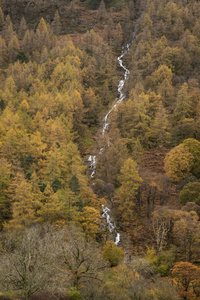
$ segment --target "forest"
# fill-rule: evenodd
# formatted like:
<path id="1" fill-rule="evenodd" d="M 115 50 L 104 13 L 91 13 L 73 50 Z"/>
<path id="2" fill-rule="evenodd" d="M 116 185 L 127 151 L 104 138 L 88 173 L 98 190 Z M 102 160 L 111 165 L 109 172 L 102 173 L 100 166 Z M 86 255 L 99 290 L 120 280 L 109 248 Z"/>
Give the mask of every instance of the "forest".
<path id="1" fill-rule="evenodd" d="M 0 0 L 0 300 L 196 300 L 200 299 L 200 96 L 200 2 L 195 0 L 11 0 Z M 121 52 L 123 63 L 128 73 L 122 90 L 124 97 L 113 110 L 113 106 L 119 96 L 119 85 L 124 75 L 124 69 L 118 64 Z M 103 214 L 103 207 L 109 208 L 115 229 L 111 230 Z M 105 134 L 101 125 L 109 111 L 108 124 Z M 96 158 L 95 167 L 89 163 L 91 155 Z M 115 242 L 116 231 L 121 235 L 119 243 Z"/>

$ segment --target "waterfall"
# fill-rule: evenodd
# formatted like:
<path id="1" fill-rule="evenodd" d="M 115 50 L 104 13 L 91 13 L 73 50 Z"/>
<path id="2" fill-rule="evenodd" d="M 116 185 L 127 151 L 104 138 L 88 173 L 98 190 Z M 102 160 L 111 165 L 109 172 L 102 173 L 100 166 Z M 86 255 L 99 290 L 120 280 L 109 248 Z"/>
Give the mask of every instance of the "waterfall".
<path id="1" fill-rule="evenodd" d="M 119 97 L 117 98 L 111 108 L 104 117 L 103 120 L 102 131 L 102 135 L 105 139 L 106 137 L 106 131 L 108 130 L 109 126 L 109 116 L 112 112 L 115 108 L 116 109 L 119 104 L 124 100 L 126 96 L 122 92 L 125 82 L 128 78 L 128 76 L 130 72 L 123 64 L 122 60 L 125 54 L 129 51 L 130 47 L 130 44 L 127 44 L 123 49 L 121 55 L 117 58 L 118 60 L 119 65 L 124 69 L 124 78 L 119 81 L 118 88 Z M 115 223 L 111 216 L 111 210 L 107 207 L 103 205 L 102 208 L 103 212 L 101 217 L 105 218 L 110 232 L 115 234 L 115 244 L 118 245 L 120 241 L 120 233 L 117 232 Z M 90 155 L 88 159 L 89 166 L 92 171 L 91 175 L 92 179 L 95 175 L 96 171 L 97 159 L 96 155 Z M 99 149 L 99 154 L 103 153 L 104 148 Z M 109 147 L 109 141 L 107 138 L 107 143 Z"/>

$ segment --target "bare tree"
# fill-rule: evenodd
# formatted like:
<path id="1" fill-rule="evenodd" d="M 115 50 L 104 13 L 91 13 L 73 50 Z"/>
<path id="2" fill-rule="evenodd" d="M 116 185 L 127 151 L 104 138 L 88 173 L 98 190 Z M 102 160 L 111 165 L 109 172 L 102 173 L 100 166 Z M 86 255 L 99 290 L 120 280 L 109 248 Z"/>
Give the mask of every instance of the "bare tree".
<path id="1" fill-rule="evenodd" d="M 72 226 L 67 226 L 63 228 L 56 228 L 52 225 L 47 225 L 42 226 L 35 226 L 27 229 L 23 232 L 13 235 L 6 234 L 1 236 L 2 244 L 0 247 L 0 290 L 5 291 L 15 290 L 20 292 L 25 300 L 29 300 L 32 295 L 38 292 L 66 293 L 69 288 L 73 286 L 88 296 L 91 293 L 97 288 L 98 282 L 101 283 L 100 272 L 106 265 L 102 258 L 96 243 L 92 242 L 88 243 L 85 238 L 82 231 L 78 227 Z"/>
<path id="2" fill-rule="evenodd" d="M 158 251 L 162 251 L 163 248 L 166 242 L 167 235 L 169 231 L 171 226 L 170 221 L 166 220 L 167 219 L 157 218 L 153 218 L 152 220 L 153 238 L 156 243 L 157 249 Z"/>
<path id="3" fill-rule="evenodd" d="M 25 300 L 29 300 L 31 295 L 39 291 L 47 289 L 49 290 L 52 285 L 52 280 L 56 275 L 55 261 L 58 254 L 58 245 L 60 236 L 57 233 L 52 226 L 46 226 L 43 228 L 40 226 L 36 226 L 25 230 L 22 236 L 7 236 L 3 243 L 2 252 L 3 252 L 0 257 L 0 281 L 2 285 L 2 289 L 7 290 L 11 288 L 14 290 L 20 290 Z"/>
<path id="4" fill-rule="evenodd" d="M 66 239 L 62 244 L 63 257 L 65 266 L 70 273 L 71 277 L 71 284 L 78 289 L 79 289 L 83 286 L 87 285 L 87 283 L 93 281 L 100 281 L 99 271 L 103 269 L 106 265 L 103 261 L 99 251 L 96 245 L 90 241 L 90 243 L 88 243 L 82 234 L 77 228 L 73 227 L 68 227 L 68 231 L 65 237 Z"/>

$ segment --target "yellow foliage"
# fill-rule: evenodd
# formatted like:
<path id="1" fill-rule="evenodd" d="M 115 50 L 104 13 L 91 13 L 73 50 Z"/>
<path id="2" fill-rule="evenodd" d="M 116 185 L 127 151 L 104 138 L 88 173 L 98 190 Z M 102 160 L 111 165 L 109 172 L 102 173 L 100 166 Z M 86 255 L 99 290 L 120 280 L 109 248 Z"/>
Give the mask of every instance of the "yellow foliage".
<path id="1" fill-rule="evenodd" d="M 92 207 L 86 206 L 83 208 L 83 212 L 81 214 L 80 219 L 81 225 L 83 228 L 85 232 L 87 237 L 91 237 L 94 238 L 95 236 L 99 231 L 100 217 L 101 217 L 100 214 L 99 210 L 96 209 Z"/>
<path id="2" fill-rule="evenodd" d="M 193 163 L 194 158 L 192 154 L 189 151 L 188 147 L 182 144 L 180 144 L 180 145 L 174 148 L 166 155 L 165 160 L 165 167 L 164 165 L 165 171 L 167 176 L 175 182 L 177 182 L 182 179 L 188 174 L 190 173 Z"/>

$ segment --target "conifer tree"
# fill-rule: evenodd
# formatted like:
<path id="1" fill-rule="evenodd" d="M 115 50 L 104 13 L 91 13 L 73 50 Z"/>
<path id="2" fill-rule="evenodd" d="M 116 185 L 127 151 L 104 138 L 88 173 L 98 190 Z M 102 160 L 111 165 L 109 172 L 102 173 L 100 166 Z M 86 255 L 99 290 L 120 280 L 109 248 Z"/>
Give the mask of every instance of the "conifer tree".
<path id="1" fill-rule="evenodd" d="M 79 180 L 78 179 L 76 175 L 73 175 L 70 181 L 69 186 L 72 191 L 77 195 L 79 194 L 80 190 Z"/>
<path id="2" fill-rule="evenodd" d="M 15 34 L 10 40 L 8 44 L 8 57 L 10 62 L 14 62 L 15 59 L 20 49 L 20 47 L 18 39 Z"/>
<path id="3" fill-rule="evenodd" d="M 103 20 L 106 16 L 107 12 L 106 14 L 106 9 L 104 0 L 101 0 L 97 13 L 97 17 L 99 20 Z"/>
<path id="4" fill-rule="evenodd" d="M 58 11 L 56 11 L 53 21 L 51 24 L 51 28 L 52 28 L 54 34 L 56 35 L 60 35 L 61 33 L 61 25 L 60 16 Z"/>
<path id="5" fill-rule="evenodd" d="M 193 29 L 193 33 L 199 40 L 200 38 L 200 22 L 197 20 L 195 25 Z"/>
<path id="6" fill-rule="evenodd" d="M 2 228 L 4 223 L 8 221 L 11 217 L 11 203 L 9 197 L 8 190 L 9 186 L 11 183 L 11 166 L 5 159 L 1 158 L 0 161 L 0 231 Z"/>
<path id="7" fill-rule="evenodd" d="M 6 44 L 4 40 L 1 36 L 0 34 L 0 64 L 1 66 L 5 66 L 5 65 L 7 61 L 8 56 L 7 53 L 7 48 Z"/>
<path id="8" fill-rule="evenodd" d="M 15 34 L 14 30 L 13 29 L 13 24 L 11 19 L 9 15 L 7 15 L 5 22 L 5 24 L 4 29 L 2 33 L 5 40 L 7 44 L 8 44 L 11 39 Z"/>
<path id="9" fill-rule="evenodd" d="M 34 47 L 33 43 L 34 35 L 35 35 L 33 31 L 26 30 L 25 34 L 22 41 L 21 42 L 22 47 L 21 45 L 22 52 L 23 51 L 28 54 L 30 55 L 34 48 L 33 45 Z"/>
<path id="10" fill-rule="evenodd" d="M 4 14 L 2 10 L 0 6 L 0 31 L 2 31 L 5 24 L 4 15 Z"/>
<path id="11" fill-rule="evenodd" d="M 155 118 L 154 122 L 150 131 L 150 135 L 157 141 L 158 145 L 164 145 L 170 142 L 169 136 L 169 122 L 166 113 L 166 111 L 162 104 L 160 104 L 160 106 L 155 116 Z"/>
<path id="12" fill-rule="evenodd" d="M 48 55 L 48 51 L 46 47 L 47 46 L 44 46 L 41 53 L 41 63 L 43 63 L 47 61 Z"/>
<path id="13" fill-rule="evenodd" d="M 51 42 L 50 39 L 50 34 L 46 23 L 44 19 L 42 17 L 41 19 L 38 26 L 36 30 L 36 32 L 34 40 L 34 46 L 35 50 L 40 51 L 42 51 L 43 46 L 46 46 L 48 50 L 50 47 Z"/>
<path id="14" fill-rule="evenodd" d="M 136 206 L 136 201 L 135 196 L 138 189 L 142 182 L 142 178 L 139 175 L 136 162 L 134 161 L 130 158 L 128 158 L 124 163 L 123 167 L 121 169 L 121 175 L 119 176 L 119 180 L 121 184 L 121 185 L 118 191 L 119 201 L 119 211 L 121 212 L 122 216 L 124 222 L 128 221 L 128 219 L 132 217 L 134 210 Z M 137 208 L 138 210 L 141 208 Z"/>
<path id="15" fill-rule="evenodd" d="M 6 226 L 6 227 L 15 229 L 25 227 L 23 226 L 28 226 L 32 224 L 36 221 L 35 215 L 34 204 L 34 200 L 32 192 L 31 184 L 25 180 L 24 175 L 20 173 L 18 173 L 16 177 L 13 181 L 12 183 L 9 187 L 9 192 L 12 205 L 12 220 L 10 220 Z"/>
<path id="16" fill-rule="evenodd" d="M 189 117 L 191 108 L 191 103 L 190 98 L 188 92 L 188 87 L 187 83 L 184 83 L 181 87 L 179 91 L 178 90 L 177 98 L 176 107 L 174 111 L 174 115 L 176 119 L 176 121 L 180 122 L 186 118 Z"/>
<path id="17" fill-rule="evenodd" d="M 27 29 L 27 24 L 25 19 L 24 16 L 23 16 L 20 23 L 18 31 L 18 36 L 20 40 L 22 40 L 24 36 Z"/>

